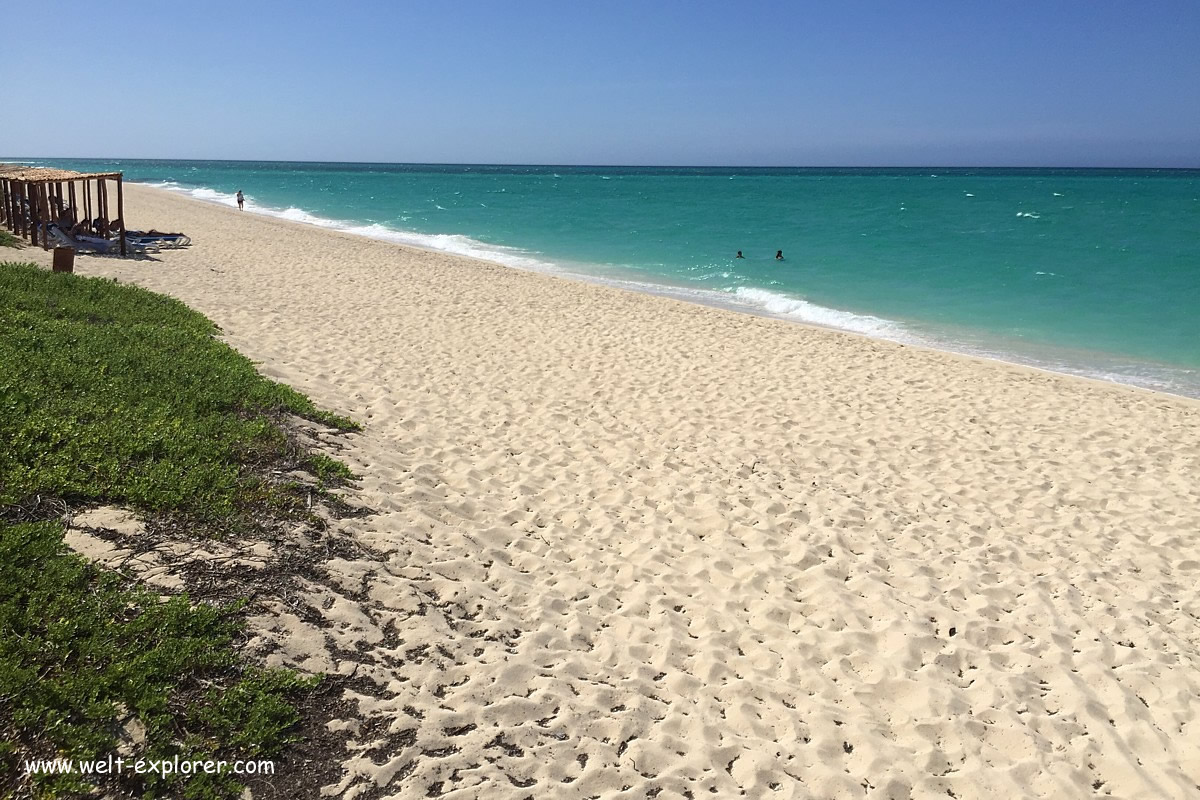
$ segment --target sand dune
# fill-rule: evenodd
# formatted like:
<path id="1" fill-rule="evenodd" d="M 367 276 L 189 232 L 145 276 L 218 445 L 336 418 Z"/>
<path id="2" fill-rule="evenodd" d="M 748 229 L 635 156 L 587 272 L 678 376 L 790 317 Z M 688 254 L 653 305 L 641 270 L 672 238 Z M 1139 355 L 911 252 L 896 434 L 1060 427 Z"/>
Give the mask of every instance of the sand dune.
<path id="1" fill-rule="evenodd" d="M 77 272 L 112 276 L 178 297 L 221 324 L 229 342 L 319 403 L 365 423 L 341 454 L 362 477 L 352 499 L 377 513 L 342 523 L 364 551 L 329 562 L 328 584 L 313 586 L 307 600 L 326 628 L 287 609 L 262 617 L 256 645 L 274 662 L 347 675 L 357 713 L 336 724 L 350 734 L 342 780 L 322 790 L 334 797 L 571 798 L 962 798 L 1065 797 L 1175 798 L 1200 797 L 1200 405 L 1193 401 L 908 347 L 551 277 L 321 230 L 132 186 L 125 188 L 131 221 L 191 234 L 195 246 L 152 262 L 80 257 Z"/>

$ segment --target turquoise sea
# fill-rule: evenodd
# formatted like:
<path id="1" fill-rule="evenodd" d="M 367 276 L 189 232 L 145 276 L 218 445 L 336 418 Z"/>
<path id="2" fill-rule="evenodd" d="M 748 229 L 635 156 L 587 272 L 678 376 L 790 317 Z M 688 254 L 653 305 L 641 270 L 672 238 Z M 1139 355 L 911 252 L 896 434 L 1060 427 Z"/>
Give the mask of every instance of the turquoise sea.
<path id="1" fill-rule="evenodd" d="M 128 180 L 164 186 L 205 200 L 231 204 L 234 191 L 243 190 L 250 210 L 372 236 L 496 260 L 514 267 L 568 273 L 752 312 L 1200 397 L 1200 170 L 688 168 L 358 164 L 267 162 L 22 159 L 27 162 L 83 170 L 123 170 Z M 163 226 L 167 221 L 139 218 L 134 211 L 128 221 L 133 226 Z"/>

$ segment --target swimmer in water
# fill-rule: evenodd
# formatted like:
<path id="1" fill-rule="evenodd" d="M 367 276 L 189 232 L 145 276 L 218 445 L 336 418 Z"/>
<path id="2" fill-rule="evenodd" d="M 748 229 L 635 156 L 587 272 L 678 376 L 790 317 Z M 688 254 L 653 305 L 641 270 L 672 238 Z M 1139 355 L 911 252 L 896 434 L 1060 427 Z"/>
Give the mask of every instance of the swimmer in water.
<path id="1" fill-rule="evenodd" d="M 744 257 L 742 253 L 743 252 L 739 250 L 737 253 L 736 258 L 741 259 L 745 258 Z"/>
<path id="2" fill-rule="evenodd" d="M 784 257 L 782 253 L 782 250 L 778 250 L 775 256 L 775 259 L 780 261 L 784 260 Z"/>

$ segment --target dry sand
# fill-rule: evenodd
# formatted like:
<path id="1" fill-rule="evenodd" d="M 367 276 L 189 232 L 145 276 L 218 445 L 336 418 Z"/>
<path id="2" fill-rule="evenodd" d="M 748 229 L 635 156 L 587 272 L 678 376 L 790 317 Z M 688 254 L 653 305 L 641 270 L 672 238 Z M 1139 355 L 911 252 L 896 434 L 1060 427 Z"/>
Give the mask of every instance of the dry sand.
<path id="1" fill-rule="evenodd" d="M 1181 798 L 1200 796 L 1200 541 L 1200 404 L 1189 400 L 908 347 L 456 258 L 238 212 L 147 187 L 126 187 L 130 220 L 190 234 L 195 246 L 145 262 L 81 256 L 77 272 L 118 278 L 178 297 L 219 323 L 229 342 L 320 404 L 365 423 L 341 454 L 362 477 L 354 498 L 377 513 L 342 524 L 370 554 L 328 563 L 331 579 L 306 599 L 329 627 L 323 631 L 289 609 L 262 618 L 256 646 L 273 662 L 353 676 L 346 691 L 357 712 L 336 724 L 351 736 L 341 780 L 322 791 L 336 797 L 571 798 L 965 798 L 1062 797 Z"/>

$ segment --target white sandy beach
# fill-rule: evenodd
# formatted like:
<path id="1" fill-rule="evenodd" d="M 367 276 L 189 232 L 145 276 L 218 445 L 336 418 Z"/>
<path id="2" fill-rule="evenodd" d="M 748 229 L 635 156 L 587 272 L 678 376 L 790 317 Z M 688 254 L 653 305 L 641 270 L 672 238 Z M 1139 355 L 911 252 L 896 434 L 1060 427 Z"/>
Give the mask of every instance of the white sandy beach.
<path id="1" fill-rule="evenodd" d="M 76 272 L 113 277 L 177 297 L 220 324 L 228 342 L 319 404 L 364 423 L 339 455 L 362 477 L 349 498 L 377 513 L 340 523 L 365 549 L 361 558 L 331 561 L 332 581 L 305 598 L 329 626 L 315 627 L 287 608 L 259 619 L 258 647 L 271 662 L 354 676 L 343 777 L 322 792 L 340 798 L 832 798 L 1200 798 L 1200 402 L 888 343 L 394 245 L 256 215 L 137 185 L 124 187 L 130 225 L 187 232 L 195 245 L 145 261 L 79 256 Z M 15 258 L 49 264 L 49 253 L 27 248 Z"/>

